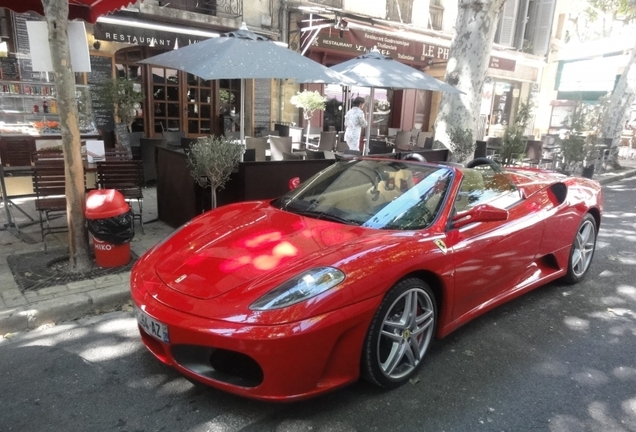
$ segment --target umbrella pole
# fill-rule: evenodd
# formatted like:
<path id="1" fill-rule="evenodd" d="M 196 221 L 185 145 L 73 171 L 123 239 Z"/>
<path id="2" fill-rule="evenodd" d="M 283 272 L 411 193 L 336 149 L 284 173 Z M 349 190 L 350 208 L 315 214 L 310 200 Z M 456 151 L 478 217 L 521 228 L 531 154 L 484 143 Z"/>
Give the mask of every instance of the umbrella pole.
<path id="1" fill-rule="evenodd" d="M 368 120 L 366 130 L 366 139 L 365 139 L 363 155 L 368 155 L 369 150 L 370 138 L 370 134 L 373 122 L 373 118 L 374 96 L 374 92 L 375 88 L 371 86 L 370 91 L 368 114 Z"/>
<path id="2" fill-rule="evenodd" d="M 240 114 L 240 143 L 245 146 L 245 110 L 245 79 L 241 79 L 240 82 L 241 99 Z"/>

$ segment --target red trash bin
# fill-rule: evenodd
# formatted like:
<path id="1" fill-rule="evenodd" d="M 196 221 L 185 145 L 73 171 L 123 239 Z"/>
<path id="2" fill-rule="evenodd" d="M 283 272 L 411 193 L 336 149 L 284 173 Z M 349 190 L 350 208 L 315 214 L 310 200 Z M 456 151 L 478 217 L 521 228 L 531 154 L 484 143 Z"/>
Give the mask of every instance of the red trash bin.
<path id="1" fill-rule="evenodd" d="M 87 197 L 85 215 L 87 219 L 95 221 L 112 218 L 123 215 L 130 212 L 130 207 L 121 193 L 114 189 L 102 189 L 90 191 Z M 130 262 L 131 257 L 129 240 L 121 244 L 117 244 L 97 238 L 93 232 L 92 239 L 93 237 L 94 252 L 97 265 L 101 267 L 113 267 L 124 266 Z"/>

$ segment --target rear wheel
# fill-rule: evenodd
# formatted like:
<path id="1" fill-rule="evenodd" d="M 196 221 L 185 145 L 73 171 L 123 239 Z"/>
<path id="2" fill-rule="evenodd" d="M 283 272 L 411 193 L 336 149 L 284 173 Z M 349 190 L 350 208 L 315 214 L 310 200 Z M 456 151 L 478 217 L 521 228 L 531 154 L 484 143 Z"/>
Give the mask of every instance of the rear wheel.
<path id="1" fill-rule="evenodd" d="M 375 384 L 387 388 L 395 388 L 407 382 L 418 370 L 434 334 L 437 313 L 434 295 L 428 285 L 420 279 L 412 278 L 400 282 L 388 292 L 375 315 L 366 337 L 361 365 L 363 377 Z"/>
<path id="2" fill-rule="evenodd" d="M 596 231 L 596 220 L 588 213 L 583 219 L 579 227 L 571 248 L 568 266 L 568 272 L 564 279 L 567 283 L 572 284 L 577 283 L 584 278 L 590 267 L 595 249 L 597 229 Z"/>

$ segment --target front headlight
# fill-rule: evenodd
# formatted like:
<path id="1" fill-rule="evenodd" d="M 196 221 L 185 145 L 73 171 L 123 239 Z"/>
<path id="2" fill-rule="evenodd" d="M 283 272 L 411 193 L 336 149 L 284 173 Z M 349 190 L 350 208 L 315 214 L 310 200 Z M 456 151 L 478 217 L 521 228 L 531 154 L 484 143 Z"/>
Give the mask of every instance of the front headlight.
<path id="1" fill-rule="evenodd" d="M 345 278 L 344 273 L 337 269 L 329 267 L 318 267 L 302 273 L 291 279 L 269 292 L 253 303 L 250 307 L 251 310 L 270 310 L 282 308 L 304 301 L 320 294 L 342 282 Z"/>

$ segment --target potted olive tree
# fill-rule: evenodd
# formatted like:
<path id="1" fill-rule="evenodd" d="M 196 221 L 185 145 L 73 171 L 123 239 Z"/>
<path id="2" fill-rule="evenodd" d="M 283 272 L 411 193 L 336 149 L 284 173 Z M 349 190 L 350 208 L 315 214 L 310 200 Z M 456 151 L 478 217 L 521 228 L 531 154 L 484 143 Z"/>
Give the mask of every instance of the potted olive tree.
<path id="1" fill-rule="evenodd" d="M 125 78 L 119 77 L 108 81 L 101 85 L 99 89 L 100 95 L 106 102 L 113 105 L 115 109 L 115 115 L 121 123 L 125 124 L 130 133 L 132 124 L 135 119 L 144 97 L 141 87 L 138 82 Z"/>
<path id="2" fill-rule="evenodd" d="M 324 110 L 326 106 L 326 98 L 316 91 L 312 91 L 304 90 L 303 92 L 299 92 L 291 98 L 290 102 L 295 106 L 303 109 L 303 115 L 307 123 L 306 145 L 308 144 L 309 138 L 311 119 L 315 110 Z"/>
<path id="3" fill-rule="evenodd" d="M 200 186 L 205 187 L 210 186 L 211 190 L 212 208 L 216 208 L 216 191 L 223 188 L 234 168 L 239 162 L 244 151 L 244 147 L 240 144 L 236 144 L 227 138 L 210 136 L 211 137 L 202 137 L 192 144 L 188 153 L 188 163 L 192 169 L 191 174 L 195 180 Z"/>

